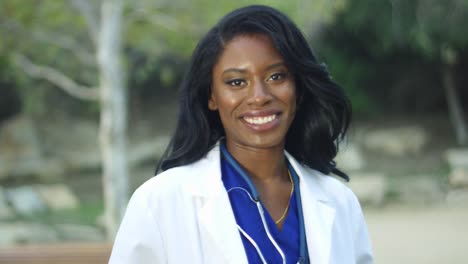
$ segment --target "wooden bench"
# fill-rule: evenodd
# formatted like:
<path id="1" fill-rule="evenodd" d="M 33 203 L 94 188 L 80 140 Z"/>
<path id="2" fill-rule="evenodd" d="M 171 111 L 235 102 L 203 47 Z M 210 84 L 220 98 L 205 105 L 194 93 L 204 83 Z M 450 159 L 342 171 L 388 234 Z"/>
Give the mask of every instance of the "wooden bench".
<path id="1" fill-rule="evenodd" d="M 80 264 L 104 264 L 108 263 L 109 258 L 112 246 L 111 244 L 73 244 L 66 243 L 55 245 L 52 244 L 48 245 L 20 246 L 0 248 L 0 264 Z"/>

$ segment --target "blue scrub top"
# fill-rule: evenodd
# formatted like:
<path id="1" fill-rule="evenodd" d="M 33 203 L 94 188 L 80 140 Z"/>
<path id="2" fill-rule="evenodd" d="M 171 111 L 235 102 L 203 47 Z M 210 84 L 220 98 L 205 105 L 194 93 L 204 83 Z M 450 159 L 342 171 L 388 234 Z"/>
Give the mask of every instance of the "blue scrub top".
<path id="1" fill-rule="evenodd" d="M 261 219 L 260 213 L 255 202 L 251 199 L 252 193 L 249 197 L 250 190 L 248 184 L 244 179 L 225 158 L 221 158 L 222 180 L 227 191 L 237 224 L 255 241 L 263 255 L 267 263 L 282 263 L 281 256 L 269 239 Z M 286 263 L 297 263 L 300 257 L 299 223 L 298 218 L 298 212 L 295 189 L 290 202 L 290 207 L 284 220 L 282 230 L 278 229 L 274 221 L 262 203 L 263 209 L 268 228 L 274 239 L 286 256 Z M 241 233 L 240 234 L 249 263 L 262 263 L 261 259 L 252 243 Z"/>

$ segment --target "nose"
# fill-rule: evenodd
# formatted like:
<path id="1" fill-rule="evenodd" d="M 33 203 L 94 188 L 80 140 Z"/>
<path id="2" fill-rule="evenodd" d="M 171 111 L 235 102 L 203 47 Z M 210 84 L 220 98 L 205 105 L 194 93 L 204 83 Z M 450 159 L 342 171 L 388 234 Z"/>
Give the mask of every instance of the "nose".
<path id="1" fill-rule="evenodd" d="M 257 81 L 253 82 L 249 88 L 249 92 L 247 102 L 249 105 L 262 106 L 267 104 L 271 101 L 273 97 L 265 82 L 258 80 L 260 81 Z"/>

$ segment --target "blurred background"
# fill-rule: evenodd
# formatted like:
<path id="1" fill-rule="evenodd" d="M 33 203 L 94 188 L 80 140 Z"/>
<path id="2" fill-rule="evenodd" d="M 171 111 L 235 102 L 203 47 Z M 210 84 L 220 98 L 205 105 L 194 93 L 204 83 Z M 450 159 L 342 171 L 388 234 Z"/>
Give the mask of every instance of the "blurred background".
<path id="1" fill-rule="evenodd" d="M 76 245 L 76 250 L 85 245 L 110 245 L 129 197 L 136 187 L 154 175 L 156 165 L 176 124 L 178 87 L 191 52 L 202 35 L 225 14 L 235 8 L 255 3 L 271 5 L 288 14 L 304 32 L 319 61 L 326 63 L 335 81 L 342 85 L 353 102 L 354 119 L 348 138 L 341 147 L 336 164 L 351 175 L 350 187 L 355 191 L 363 206 L 378 263 L 467 263 L 468 237 L 468 86 L 468 0 L 292 0 L 288 1 L 140 0 L 131 1 L 119 0 L 1 0 L 0 8 L 0 259 L 20 246 L 45 245 Z M 108 247 L 98 249 L 107 253 Z"/>

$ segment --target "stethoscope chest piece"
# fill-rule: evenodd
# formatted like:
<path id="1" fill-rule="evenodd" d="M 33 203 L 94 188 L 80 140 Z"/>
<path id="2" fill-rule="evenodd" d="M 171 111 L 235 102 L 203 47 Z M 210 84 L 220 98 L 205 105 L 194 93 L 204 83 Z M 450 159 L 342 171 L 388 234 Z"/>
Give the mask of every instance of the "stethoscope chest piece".
<path id="1" fill-rule="evenodd" d="M 261 217 L 264 228 L 267 233 L 268 237 L 271 242 L 279 252 L 283 259 L 283 263 L 286 263 L 285 255 L 275 240 L 271 235 L 270 231 L 266 222 L 263 209 L 260 200 L 259 195 L 251 179 L 234 159 L 227 150 L 224 144 L 225 143 L 221 143 L 221 152 L 222 158 L 228 162 L 234 169 L 245 181 L 248 184 L 251 198 L 257 205 L 258 210 Z M 288 166 L 291 173 L 294 184 L 295 196 L 297 204 L 299 228 L 300 253 L 300 257 L 297 263 L 300 264 L 309 264 L 308 250 L 306 244 L 305 229 L 303 213 L 301 199 L 300 194 L 299 181 L 300 179 L 291 165 L 288 160 Z M 261 251 L 259 254 L 261 255 Z"/>

